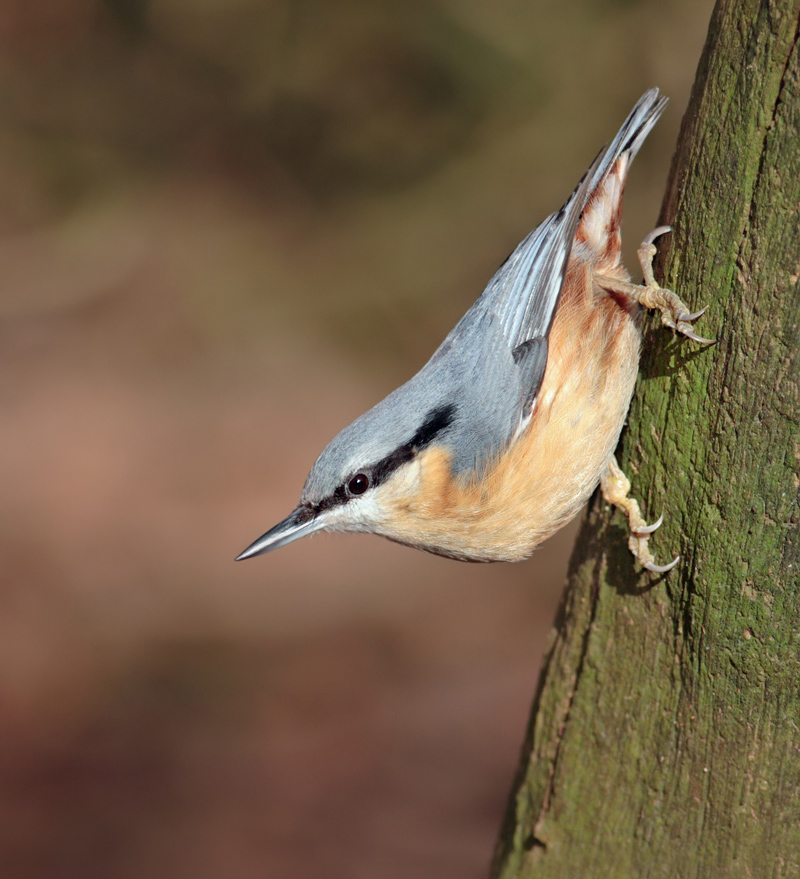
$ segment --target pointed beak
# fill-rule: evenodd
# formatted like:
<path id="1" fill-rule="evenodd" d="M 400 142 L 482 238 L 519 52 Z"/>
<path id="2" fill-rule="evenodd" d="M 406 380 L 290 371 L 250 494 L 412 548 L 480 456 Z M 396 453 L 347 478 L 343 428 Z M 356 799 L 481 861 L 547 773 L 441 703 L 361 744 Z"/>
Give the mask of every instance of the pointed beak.
<path id="1" fill-rule="evenodd" d="M 248 559 L 272 551 L 324 528 L 325 524 L 325 517 L 314 513 L 309 507 L 299 506 L 285 519 L 261 536 L 236 557 L 236 561 Z"/>

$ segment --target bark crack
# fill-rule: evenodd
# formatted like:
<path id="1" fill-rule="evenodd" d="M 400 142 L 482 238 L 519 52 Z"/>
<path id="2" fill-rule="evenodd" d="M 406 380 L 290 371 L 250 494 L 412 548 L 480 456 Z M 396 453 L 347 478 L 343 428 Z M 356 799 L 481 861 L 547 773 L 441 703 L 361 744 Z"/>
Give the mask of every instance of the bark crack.
<path id="1" fill-rule="evenodd" d="M 747 237 L 746 230 L 755 228 L 754 219 L 754 211 L 757 200 L 756 194 L 760 187 L 764 172 L 767 149 L 766 144 L 774 128 L 778 113 L 778 109 L 782 102 L 786 86 L 787 75 L 800 38 L 800 20 L 796 20 L 794 35 L 788 50 L 777 88 L 775 98 L 768 113 L 769 121 L 764 127 L 760 147 L 760 154 L 758 166 L 750 194 L 750 202 L 747 221 L 740 232 L 740 242 L 735 265 L 742 270 L 746 267 L 743 258 L 744 243 Z"/>
<path id="2" fill-rule="evenodd" d="M 589 642 L 595 622 L 598 604 L 600 585 L 602 579 L 602 571 L 594 571 L 589 598 L 590 612 L 582 638 L 575 669 L 556 736 L 555 749 L 551 760 L 547 786 L 536 821 L 533 826 L 532 837 L 540 846 L 547 847 L 538 834 L 539 828 L 549 810 L 555 791 L 555 779 L 559 766 L 563 742 L 588 651 Z"/>

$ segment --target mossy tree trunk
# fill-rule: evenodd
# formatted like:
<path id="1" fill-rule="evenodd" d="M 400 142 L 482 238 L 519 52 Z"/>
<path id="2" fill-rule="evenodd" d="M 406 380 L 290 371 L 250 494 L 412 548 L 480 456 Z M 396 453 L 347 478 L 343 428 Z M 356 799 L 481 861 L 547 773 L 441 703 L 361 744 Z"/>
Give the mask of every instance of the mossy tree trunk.
<path id="1" fill-rule="evenodd" d="M 637 570 L 627 550 L 622 517 L 597 500 L 583 523 L 549 657 L 541 677 L 518 779 L 495 858 L 493 876 L 580 879 L 599 877 L 800 877 L 800 253 L 800 0 L 719 0 L 680 137 L 661 218 L 676 230 L 662 241 L 661 278 L 694 306 L 710 305 L 697 331 L 719 339 L 713 348 L 674 338 L 652 321 L 621 460 L 647 515 L 665 514 L 665 523 L 650 543 L 661 562 L 681 552 L 679 567 L 660 579 Z"/>

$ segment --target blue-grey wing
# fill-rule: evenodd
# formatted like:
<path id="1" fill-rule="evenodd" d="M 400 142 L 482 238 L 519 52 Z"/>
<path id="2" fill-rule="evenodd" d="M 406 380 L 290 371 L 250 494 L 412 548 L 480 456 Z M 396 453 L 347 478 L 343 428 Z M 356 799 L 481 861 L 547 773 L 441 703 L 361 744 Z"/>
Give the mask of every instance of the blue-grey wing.
<path id="1" fill-rule="evenodd" d="M 326 473 L 346 473 L 364 457 L 377 461 L 410 439 L 419 424 L 436 412 L 448 410 L 448 425 L 437 439 L 451 448 L 454 473 L 471 473 L 490 462 L 507 444 L 529 413 L 545 374 L 548 356 L 548 337 L 578 224 L 591 195 L 618 158 L 627 151 L 633 157 L 667 103 L 654 88 L 641 98 L 610 145 L 597 157 L 562 209 L 549 217 L 514 250 L 473 305 L 419 373 L 343 431 L 330 445 L 310 475 L 307 491 L 320 493 Z M 358 448 L 358 457 L 350 452 Z"/>

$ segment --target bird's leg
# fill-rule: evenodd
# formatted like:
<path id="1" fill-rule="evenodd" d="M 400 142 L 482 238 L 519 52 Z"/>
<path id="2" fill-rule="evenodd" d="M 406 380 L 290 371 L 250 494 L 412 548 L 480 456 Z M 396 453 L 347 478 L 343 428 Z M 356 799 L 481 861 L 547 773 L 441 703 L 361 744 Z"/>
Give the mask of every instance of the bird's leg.
<path id="1" fill-rule="evenodd" d="M 647 525 L 642 515 L 638 502 L 629 496 L 631 484 L 613 454 L 601 479 L 600 485 L 603 496 L 608 503 L 612 504 L 625 513 L 628 519 L 630 532 L 628 544 L 630 550 L 646 569 L 654 573 L 664 573 L 672 569 L 679 560 L 679 555 L 668 565 L 657 565 L 653 556 L 648 547 L 648 541 L 651 535 L 663 522 L 663 514 L 653 525 Z"/>
<path id="2" fill-rule="evenodd" d="M 657 250 L 654 240 L 672 229 L 667 226 L 662 226 L 653 230 L 643 241 L 638 251 L 638 255 L 643 274 L 644 283 L 640 286 L 602 275 L 595 276 L 597 282 L 603 289 L 630 297 L 644 307 L 651 310 L 658 309 L 661 313 L 662 323 L 672 329 L 699 343 L 712 344 L 714 340 L 706 339 L 695 334 L 691 323 L 704 314 L 707 307 L 692 313 L 680 298 L 672 291 L 659 285 L 655 280 L 652 265 Z"/>

